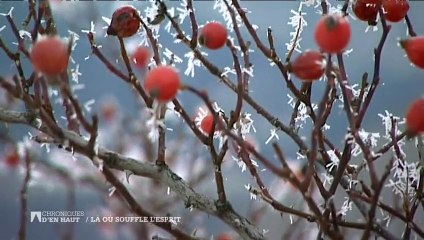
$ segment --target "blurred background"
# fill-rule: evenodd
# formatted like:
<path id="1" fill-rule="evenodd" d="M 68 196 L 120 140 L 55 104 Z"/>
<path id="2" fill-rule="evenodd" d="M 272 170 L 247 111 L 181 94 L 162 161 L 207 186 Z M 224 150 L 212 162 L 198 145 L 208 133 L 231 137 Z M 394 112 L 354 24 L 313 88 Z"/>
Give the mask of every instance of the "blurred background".
<path id="1" fill-rule="evenodd" d="M 105 114 L 108 106 L 113 106 L 120 121 L 108 122 L 105 118 L 101 123 L 102 140 L 105 145 L 113 147 L 126 118 L 137 118 L 141 116 L 142 104 L 128 85 L 109 72 L 106 68 L 91 52 L 86 35 L 87 30 L 95 30 L 95 42 L 102 46 L 101 50 L 112 63 L 121 57 L 117 38 L 105 36 L 107 24 L 102 17 L 111 18 L 113 11 L 120 6 L 131 4 L 143 13 L 152 4 L 146 1 L 52 1 L 51 5 L 60 37 L 69 37 L 71 31 L 79 36 L 70 66 L 78 79 L 72 83 L 79 86 L 76 92 L 79 100 L 94 112 Z M 377 145 L 381 146 L 388 141 L 383 138 L 385 128 L 378 114 L 386 115 L 385 111 L 402 118 L 409 103 L 424 93 L 423 71 L 411 66 L 398 44 L 398 39 L 407 37 L 407 26 L 402 22 L 393 25 L 383 51 L 381 65 L 381 83 L 375 95 L 363 125 L 365 131 L 380 134 Z M 251 96 L 266 109 L 287 124 L 292 112 L 289 93 L 278 70 L 272 66 L 253 43 L 251 61 L 254 66 L 254 76 L 250 78 Z M 241 5 L 251 11 L 248 16 L 252 23 L 258 26 L 257 32 L 266 43 L 266 29 L 271 26 L 278 54 L 282 57 L 287 53 L 286 43 L 290 42 L 296 29 L 289 24 L 298 13 L 301 1 L 241 1 Z M 177 42 L 165 28 L 169 21 L 164 21 L 160 26 L 161 51 L 169 50 L 184 61 L 176 64 L 183 82 L 197 88 L 207 90 L 211 98 L 227 113 L 235 106 L 237 96 L 201 67 L 195 67 L 194 77 L 185 75 L 188 59 L 185 55 L 188 51 L 186 46 Z M 373 51 L 381 37 L 381 25 L 373 28 L 349 15 L 353 35 L 348 48 L 352 50 L 345 57 L 346 70 L 351 84 L 360 84 L 363 72 L 373 73 Z M 16 239 L 19 225 L 19 194 L 24 174 L 24 167 L 11 168 L 2 163 L 0 170 L 0 239 Z M 45 176 L 41 170 L 30 182 L 28 193 L 28 210 L 65 210 L 69 205 L 69 185 L 62 176 Z M 176 157 L 175 172 L 187 179 L 192 173 L 204 169 L 213 170 L 206 149 L 193 138 L 189 128 L 183 125 L 181 119 L 171 115 L 165 121 L 167 127 L 175 129 L 167 137 L 172 148 L 178 149 L 180 156 L 190 155 L 195 145 L 199 156 L 189 164 Z M 255 182 L 248 172 L 242 172 L 230 155 L 225 163 L 224 174 L 228 197 L 236 211 L 247 216 L 258 200 L 252 199 L 245 186 L 249 184 L 255 186 Z M 74 209 L 84 211 L 87 216 L 98 216 L 110 205 L 103 191 L 94 191 L 92 186 L 77 184 L 75 190 Z M 128 234 L 127 226 L 105 227 L 98 224 L 82 222 L 74 225 L 74 239 L 135 239 L 134 235 Z M 40 148 L 41 157 L 54 158 L 54 162 L 73 177 L 76 171 L 81 175 L 86 171 L 95 171 L 88 161 L 82 157 L 75 162 L 69 154 L 63 154 L 52 145 L 49 154 L 46 148 L 34 143 L 34 148 Z M 252 140 L 264 155 L 275 161 L 271 144 L 265 144 L 273 127 L 246 104 L 243 110 L 250 113 L 256 131 L 251 133 Z M 280 239 L 291 224 L 290 218 L 268 209 L 259 223 L 259 228 L 268 231 L 266 236 L 270 239 Z M 302 13 L 305 21 L 300 43 L 300 50 L 317 49 L 312 37 L 315 24 L 320 15 L 320 5 L 302 5 Z M 198 228 L 200 233 L 206 237 L 232 231 L 216 218 L 200 213 L 198 222 L 188 218 L 181 219 L 191 230 Z M 335 145 L 341 148 L 346 132 L 346 117 L 338 100 L 328 121 L 329 129 L 325 132 Z M 52 224 L 32 223 L 28 225 L 27 239 L 58 239 L 65 224 Z M 281 187 L 272 175 L 266 171 L 260 174 L 279 195 L 279 200 L 290 206 L 299 207 L 301 198 L 293 189 Z M 214 7 L 215 1 L 194 1 L 195 12 L 200 26 L 211 20 L 225 22 L 223 15 Z M 18 25 L 24 20 L 28 9 L 27 3 L 19 1 L 0 1 L 0 13 L 8 13 L 13 7 L 13 18 Z M 278 137 L 271 140 L 282 145 L 286 156 L 296 168 L 300 168 L 302 160 L 298 159 L 297 148 L 289 138 L 279 131 Z M 419 1 L 411 1 L 409 15 L 417 34 L 424 33 L 423 17 L 424 4 Z M 208 59 L 221 68 L 233 65 L 229 49 L 214 51 L 202 50 L 208 53 Z M 0 131 L 5 135 L 18 141 L 28 138 L 29 129 L 24 126 L 6 126 L 0 123 Z M 0 16 L 0 36 L 11 49 L 16 50 L 15 38 L 5 16 Z M 178 95 L 185 108 L 194 116 L 202 104 L 196 97 L 185 92 Z M 16 71 L 13 64 L 1 50 L 0 55 L 0 76 L 11 77 Z M 208 175 L 195 189 L 212 197 L 216 195 L 213 182 L 213 175 Z M 144 43 L 145 36 L 141 33 L 125 40 L 128 51 Z M 413 142 L 406 142 L 404 148 L 408 162 L 417 162 L 417 154 Z M 313 100 L 318 101 L 325 87 L 325 81 L 313 84 Z M 310 118 L 301 123 L 300 133 L 307 140 L 310 136 Z M 184 203 L 180 201 L 176 205 L 175 215 L 185 216 L 190 214 L 189 210 L 184 208 Z M 136 194 L 155 194 L 147 192 L 139 192 L 136 186 L 144 184 L 133 176 L 131 189 Z M 404 226 L 395 220 L 389 226 L 399 235 Z M 177 12 L 183 8 L 180 1 L 171 1 L 167 4 Z M 135 157 L 141 155 L 127 145 L 123 152 Z M 347 217 L 352 220 L 362 219 L 353 208 Z M 189 17 L 181 24 L 187 33 L 191 33 Z M 341 208 L 346 196 L 340 193 L 335 205 Z M 380 174 L 387 161 L 387 156 L 377 162 Z M 174 145 L 173 141 L 183 138 L 190 146 Z M 6 156 L 4 152 L 6 145 L 0 142 L 0 162 Z M 330 1 L 331 5 L 340 9 L 342 2 Z M 242 27 L 244 39 L 252 41 L 246 30 Z M 132 140 L 123 138 L 121 143 L 131 145 Z M 25 69 L 30 72 L 29 61 L 23 61 Z M 61 111 L 59 101 L 55 106 L 59 116 Z M 122 69 L 126 69 L 119 59 L 116 65 Z M 392 196 L 390 189 L 386 189 L 385 196 Z M 416 220 L 424 225 L 424 218 Z M 137 76 L 142 78 L 142 72 L 136 72 Z M 362 161 L 359 157 L 355 165 Z M 352 232 L 351 239 L 356 239 Z M 300 53 L 295 52 L 293 58 Z"/>

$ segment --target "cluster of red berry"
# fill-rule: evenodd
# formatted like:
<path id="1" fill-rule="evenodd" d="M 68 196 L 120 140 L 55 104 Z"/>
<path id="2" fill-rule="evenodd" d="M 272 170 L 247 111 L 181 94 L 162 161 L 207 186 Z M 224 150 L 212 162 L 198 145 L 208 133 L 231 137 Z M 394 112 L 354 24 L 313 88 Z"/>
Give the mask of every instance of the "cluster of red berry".
<path id="1" fill-rule="evenodd" d="M 321 18 L 316 25 L 314 33 L 314 38 L 316 43 L 321 51 L 311 50 L 304 51 L 294 60 L 290 67 L 292 73 L 297 77 L 303 81 L 313 81 L 318 79 L 323 75 L 326 64 L 324 53 L 334 54 L 341 53 L 347 46 L 350 40 L 351 34 L 350 26 L 345 17 L 334 14 L 326 15 Z"/>
<path id="2" fill-rule="evenodd" d="M 63 73 L 67 68 L 69 57 L 67 46 L 58 36 L 43 36 L 33 45 L 30 57 L 33 67 L 35 71 L 49 76 L 54 76 Z M 158 66 L 147 73 L 144 80 L 144 87 L 151 97 L 155 98 L 159 103 L 165 103 L 173 100 L 181 86 L 180 76 L 172 66 Z M 138 12 L 133 6 L 123 6 L 114 11 L 110 24 L 107 30 L 108 35 L 116 36 L 120 38 L 125 38 L 133 36 L 139 31 L 140 25 L 140 17 Z M 209 49 L 214 50 L 222 48 L 226 44 L 227 38 L 227 31 L 225 27 L 219 23 L 215 22 L 211 22 L 204 25 L 200 32 L 198 42 L 203 46 Z M 151 52 L 149 48 L 141 46 L 134 50 L 130 57 L 135 66 L 140 69 L 145 69 L 151 58 Z M 200 127 L 206 133 L 210 133 L 212 129 L 213 117 L 209 115 L 202 120 Z"/>
<path id="3" fill-rule="evenodd" d="M 372 25 L 376 25 L 376 21 L 378 12 L 378 6 L 381 5 L 383 9 L 384 13 L 385 19 L 392 22 L 398 22 L 402 20 L 406 15 L 409 9 L 409 3 L 405 0 L 356 0 L 352 5 L 352 10 L 356 16 L 359 20 L 366 21 Z"/>
<path id="4" fill-rule="evenodd" d="M 158 66 L 147 73 L 144 80 L 144 89 L 148 92 L 150 96 L 154 98 L 161 103 L 165 103 L 173 100 L 181 87 L 181 82 L 177 72 L 172 66 Z M 118 9 L 113 13 L 112 20 L 108 30 L 108 35 L 115 35 L 119 37 L 129 37 L 135 34 L 139 28 L 139 16 L 134 7 L 125 6 Z M 211 22 L 204 25 L 200 32 L 198 40 L 199 44 L 209 49 L 214 50 L 220 49 L 226 44 L 227 38 L 227 30 L 222 24 L 215 22 Z M 148 47 L 139 46 L 131 55 L 131 59 L 137 68 L 142 69 L 146 68 L 151 58 L 151 51 Z M 209 134 L 212 132 L 213 126 L 213 114 L 209 114 L 202 119 L 199 127 L 204 133 Z"/>
<path id="5" fill-rule="evenodd" d="M 149 92 L 150 96 L 155 98 L 161 102 L 168 102 L 175 98 L 176 95 L 181 86 L 178 73 L 171 66 L 158 66 L 152 70 L 146 75 L 144 83 L 145 90 Z M 225 45 L 227 38 L 227 31 L 225 27 L 215 21 L 207 24 L 201 29 L 199 36 L 199 43 L 209 49 L 214 50 L 221 48 Z M 133 62 L 140 68 L 145 68 L 150 57 L 150 50 L 145 47 L 138 47 L 132 55 Z"/>
<path id="6" fill-rule="evenodd" d="M 324 74 L 326 63 L 324 53 L 334 54 L 341 53 L 347 46 L 350 40 L 351 30 L 348 22 L 345 17 L 333 14 L 323 16 L 316 25 L 314 35 L 315 41 L 321 51 L 307 50 L 300 54 L 293 62 L 290 66 L 291 72 L 298 78 L 303 81 L 313 81 L 318 79 Z M 406 0 L 357 0 L 352 4 L 352 9 L 357 18 L 370 24 L 374 24 L 377 18 L 378 10 L 381 6 L 386 20 L 393 22 L 398 22 L 405 18 L 410 6 Z M 414 36 L 400 41 L 400 45 L 405 51 L 406 55 L 412 64 L 419 68 L 424 68 L 424 36 Z M 419 134 L 424 132 L 424 99 L 420 98 L 412 103 L 407 112 L 406 117 L 406 123 L 409 134 L 412 135 Z"/>
<path id="7" fill-rule="evenodd" d="M 351 37 L 351 29 L 346 17 L 334 14 L 330 14 L 322 17 L 315 26 L 314 39 L 320 51 L 308 50 L 300 54 L 292 63 L 290 67 L 292 73 L 303 81 L 313 81 L 320 78 L 324 72 L 326 64 L 324 53 L 333 54 L 341 53 L 348 45 Z M 55 36 L 42 37 L 33 45 L 30 57 L 34 70 L 47 75 L 58 75 L 67 69 L 69 55 L 67 46 L 61 39 Z M 163 103 L 173 100 L 181 86 L 180 78 L 176 70 L 170 66 L 158 66 L 147 73 L 144 82 L 144 89 L 156 100 Z M 399 22 L 405 17 L 409 9 L 409 3 L 405 0 L 356 0 L 351 7 L 358 19 L 370 23 L 377 20 L 378 8 L 382 7 L 385 19 L 394 22 Z M 123 38 L 132 36 L 137 33 L 140 27 L 140 15 L 133 6 L 125 6 L 118 9 L 113 13 L 111 23 L 107 30 L 108 34 Z M 198 40 L 199 44 L 209 49 L 214 50 L 222 48 L 227 42 L 227 30 L 221 23 L 211 22 L 204 25 L 200 32 Z M 408 58 L 416 67 L 424 68 L 424 36 L 414 36 L 399 42 Z M 424 132 L 424 100 L 420 99 L 411 105 L 406 117 L 408 129 L 413 133 Z M 150 49 L 145 47 L 139 47 L 131 54 L 131 59 L 137 68 L 146 68 L 151 57 Z M 210 133 L 213 121 L 212 115 L 207 115 L 200 124 L 201 129 L 206 133 Z"/>

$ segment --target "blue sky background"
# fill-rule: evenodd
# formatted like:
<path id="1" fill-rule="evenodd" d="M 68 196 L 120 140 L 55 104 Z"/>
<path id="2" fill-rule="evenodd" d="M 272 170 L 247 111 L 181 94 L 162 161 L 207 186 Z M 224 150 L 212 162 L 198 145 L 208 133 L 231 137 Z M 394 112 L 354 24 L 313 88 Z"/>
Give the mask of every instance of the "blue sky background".
<path id="1" fill-rule="evenodd" d="M 131 2 L 82 2 L 60 3 L 66 4 L 66 8 L 59 8 L 53 13 L 58 24 L 59 34 L 63 37 L 68 36 L 67 29 L 79 34 L 81 38 L 72 57 L 80 64 L 80 83 L 85 84 L 85 89 L 78 92 L 79 99 L 84 102 L 90 99 L 96 98 L 95 109 L 105 96 L 114 96 L 119 102 L 122 111 L 135 115 L 135 104 L 133 95 L 127 85 L 108 72 L 104 65 L 95 57 L 84 60 L 91 52 L 85 35 L 80 30 L 90 28 L 90 20 L 96 24 L 98 32 L 105 31 L 100 28 L 107 25 L 101 20 L 102 16 L 110 17 L 116 6 Z M 384 128 L 377 114 L 388 110 L 395 115 L 403 116 L 406 107 L 410 102 L 424 93 L 424 72 L 411 66 L 405 57 L 402 49 L 397 46 L 398 38 L 406 38 L 406 25 L 402 23 L 393 25 L 382 54 L 381 83 L 363 125 L 367 131 L 383 133 Z M 289 120 L 292 110 L 288 104 L 287 89 L 277 69 L 271 66 L 256 47 L 252 45 L 255 52 L 251 54 L 251 60 L 254 65 L 254 76 L 251 80 L 252 97 L 260 104 L 285 122 Z M 254 13 L 248 15 L 251 21 L 259 26 L 258 34 L 266 41 L 266 27 L 272 27 L 278 54 L 283 57 L 287 51 L 285 45 L 291 38 L 289 33 L 295 30 L 287 24 L 292 14 L 291 9 L 297 10 L 299 1 L 243 1 L 240 3 Z M 373 48 L 377 46 L 381 33 L 381 26 L 377 32 L 367 31 L 365 23 L 350 19 L 352 30 L 352 37 L 349 47 L 354 51 L 344 60 L 351 83 L 359 83 L 364 70 L 372 76 L 373 64 Z M 19 205 L 18 198 L 21 179 L 16 172 L 0 172 L 0 181 L 0 216 L 7 216 L 0 219 L 0 239 L 15 239 L 19 219 L 18 214 Z M 181 74 L 183 82 L 202 89 L 207 89 L 212 99 L 216 100 L 223 109 L 228 111 L 235 106 L 236 96 L 204 70 L 197 68 L 194 79 Z M 29 209 L 64 209 L 64 190 L 59 187 L 52 191 L 41 188 L 30 188 Z M 229 173 L 238 173 L 230 176 L 233 181 L 227 181 L 231 188 L 230 199 L 238 202 L 236 209 L 242 213 L 246 211 L 249 195 L 242 186 L 251 181 L 248 175 L 240 176 L 240 170 L 235 166 Z M 261 148 L 268 157 L 272 158 L 271 146 L 263 144 L 268 138 L 271 125 L 256 114 L 246 104 L 244 110 L 253 113 L 252 117 L 257 131 L 254 138 L 261 144 Z M 344 113 L 336 106 L 328 123 L 332 126 L 327 135 L 340 146 L 344 138 L 346 127 Z M 319 17 L 316 7 L 303 8 L 307 14 L 305 18 L 308 24 L 303 31 L 301 45 L 302 49 L 317 49 L 313 39 L 314 24 Z M 203 24 L 209 20 L 222 21 L 222 15 L 216 11 L 212 11 L 213 2 L 194 1 L 198 24 Z M 424 32 L 423 18 L 424 4 L 418 1 L 413 1 L 409 12 L 415 31 L 419 34 Z M 77 195 L 77 209 L 88 209 L 101 201 L 100 196 L 82 188 Z M 55 234 L 55 227 L 51 225 L 28 225 L 28 239 L 45 239 Z M 27 8 L 26 3 L 15 1 L 1 1 L 0 12 L 4 13 L 14 6 L 13 17 L 19 23 L 26 14 Z M 96 37 L 96 41 L 103 46 L 102 51 L 108 54 L 109 59 L 115 59 L 119 53 L 117 47 L 117 38 L 103 38 L 101 33 Z M 161 32 L 161 43 L 182 58 L 187 51 L 186 45 L 172 43 L 173 39 L 165 32 Z M 231 62 L 230 52 L 226 49 L 214 52 L 208 51 L 209 59 L 220 67 L 228 66 Z M 75 239 L 101 238 L 96 229 L 88 224 L 78 224 Z M 279 143 L 283 146 L 288 158 L 295 159 L 297 150 L 289 138 L 280 133 Z M 194 114 L 199 101 L 187 93 L 180 93 L 177 98 Z M 7 76 L 14 73 L 14 68 L 4 53 L 0 51 L 0 75 Z M 0 33 L 3 40 L 10 46 L 15 40 L 10 33 L 10 29 L 4 16 L 0 16 L 0 27 L 6 24 L 6 29 Z M 326 84 L 322 81 L 314 84 L 313 99 L 319 99 Z M 27 130 L 21 126 L 10 128 L 10 134 L 20 139 Z M 211 218 L 208 223 L 210 234 L 224 226 Z M 142 1 L 132 4 L 139 9 L 143 9 L 147 3 Z M 277 236 L 282 233 L 278 227 L 270 231 L 271 236 Z M 125 42 L 137 43 L 141 37 L 135 36 Z M 407 144 L 406 149 L 413 150 L 413 144 Z M 309 138 L 308 128 L 302 134 Z M 186 62 L 179 67 L 184 72 Z M 251 40 L 248 35 L 244 34 L 246 40 Z M 169 5 L 178 5 L 174 1 Z"/>

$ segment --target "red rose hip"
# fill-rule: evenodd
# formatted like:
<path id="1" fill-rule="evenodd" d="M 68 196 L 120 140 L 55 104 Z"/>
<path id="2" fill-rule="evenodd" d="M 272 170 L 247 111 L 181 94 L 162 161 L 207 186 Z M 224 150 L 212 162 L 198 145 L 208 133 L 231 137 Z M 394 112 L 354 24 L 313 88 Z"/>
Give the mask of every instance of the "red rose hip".
<path id="1" fill-rule="evenodd" d="M 199 43 L 209 49 L 214 50 L 221 48 L 226 44 L 228 34 L 226 29 L 222 24 L 215 22 L 211 22 L 209 23 L 208 23 L 201 29 L 199 37 Z"/>
<path id="2" fill-rule="evenodd" d="M 352 10 L 355 15 L 359 20 L 364 21 L 375 24 L 377 19 L 378 9 L 376 4 L 372 4 L 366 3 L 361 0 L 356 0 L 352 5 Z"/>
<path id="3" fill-rule="evenodd" d="M 314 37 L 317 44 L 322 51 L 329 53 L 339 53 L 343 51 L 347 46 L 350 40 L 351 31 L 350 26 L 346 18 L 338 15 L 325 15 L 319 20 L 315 28 Z"/>
<path id="4" fill-rule="evenodd" d="M 5 149 L 5 161 L 6 165 L 10 168 L 14 168 L 19 164 L 20 158 L 20 157 L 15 147 L 9 146 Z"/>
<path id="5" fill-rule="evenodd" d="M 138 47 L 133 53 L 131 57 L 131 59 L 137 68 L 144 68 L 148 65 L 151 55 L 149 48 L 145 47 Z"/>
<path id="6" fill-rule="evenodd" d="M 406 113 L 406 126 L 409 133 L 411 135 L 419 134 L 424 133 L 424 97 L 422 97 L 412 102 L 408 109 Z"/>
<path id="7" fill-rule="evenodd" d="M 326 60 L 323 54 L 317 51 L 310 51 L 308 50 L 300 54 L 291 65 L 291 70 L 294 75 L 300 79 L 306 81 L 312 81 L 320 78 L 324 74 Z"/>
<path id="8" fill-rule="evenodd" d="M 174 99 L 180 87 L 180 79 L 178 73 L 172 67 L 168 66 L 158 66 L 150 71 L 145 77 L 144 88 L 148 92 L 150 96 L 156 99 L 160 102 L 166 102 L 170 101 Z"/>
<path id="9" fill-rule="evenodd" d="M 212 133 L 212 131 L 214 123 L 213 115 L 211 114 L 209 114 L 203 118 L 200 123 L 200 128 L 204 133 L 208 135 Z"/>
<path id="10" fill-rule="evenodd" d="M 35 42 L 31 50 L 30 56 L 30 60 L 35 71 L 42 73 L 49 76 L 54 76 L 62 73 L 67 68 L 69 57 L 67 46 L 59 37 L 53 37 L 44 37 L 40 38 L 37 42 Z"/>
<path id="11" fill-rule="evenodd" d="M 113 13 L 110 25 L 107 30 L 107 35 L 117 36 L 123 38 L 132 36 L 137 33 L 137 32 L 140 27 L 140 17 L 136 9 L 132 6 L 124 6 L 119 8 Z"/>
<path id="12" fill-rule="evenodd" d="M 400 43 L 401 47 L 404 49 L 409 60 L 417 67 L 424 69 L 424 36 L 416 36 L 405 40 L 401 40 Z"/>
<path id="13" fill-rule="evenodd" d="M 382 4 L 383 10 L 384 8 L 384 13 L 386 20 L 393 22 L 398 22 L 402 20 L 406 15 L 410 7 L 409 8 L 409 3 L 405 0 L 383 0 Z"/>

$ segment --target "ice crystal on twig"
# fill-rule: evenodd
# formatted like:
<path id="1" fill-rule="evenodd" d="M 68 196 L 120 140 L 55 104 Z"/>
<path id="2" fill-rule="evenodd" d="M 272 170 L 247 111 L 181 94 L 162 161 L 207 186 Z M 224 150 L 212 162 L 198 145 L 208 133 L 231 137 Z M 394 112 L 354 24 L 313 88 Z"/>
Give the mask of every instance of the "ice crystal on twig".
<path id="1" fill-rule="evenodd" d="M 234 74 L 232 75 L 236 75 L 236 72 L 234 68 L 226 67 L 224 67 L 224 69 L 221 75 L 221 76 L 226 77 L 227 77 L 229 73 Z"/>
<path id="2" fill-rule="evenodd" d="M 351 179 L 353 178 L 348 177 L 349 186 L 348 189 L 351 189 L 359 183 L 359 181 L 357 180 Z"/>
<path id="3" fill-rule="evenodd" d="M 297 52 L 301 51 L 300 43 L 302 39 L 301 37 L 297 37 L 297 35 L 301 36 L 300 35 L 303 31 L 304 27 L 308 26 L 307 25 L 307 21 L 303 17 L 307 14 L 304 12 L 302 12 L 302 8 L 303 4 L 301 3 L 297 11 L 293 10 L 289 11 L 294 15 L 290 17 L 288 22 L 287 24 L 293 27 L 294 31 L 290 32 L 290 36 L 291 38 L 289 42 L 285 44 L 288 51 L 290 51 L 293 47 L 294 45 L 294 50 Z"/>
<path id="4" fill-rule="evenodd" d="M 389 179 L 389 183 L 384 186 L 391 188 L 394 193 L 399 195 L 403 197 L 405 193 L 410 196 L 413 196 L 415 192 L 415 186 L 418 182 L 419 177 L 418 164 L 417 162 L 409 163 L 400 159 L 396 159 L 393 164 L 392 170 L 393 172 L 393 179 Z"/>
<path id="5" fill-rule="evenodd" d="M 256 200 L 257 198 L 257 194 L 258 190 L 255 189 L 249 184 L 245 185 L 244 184 L 245 189 L 249 191 L 250 195 L 250 200 Z"/>
<path id="6" fill-rule="evenodd" d="M 91 33 L 96 34 L 95 27 L 95 25 L 93 21 L 91 21 L 90 24 L 90 29 L 88 30 L 84 29 L 80 31 L 83 33 L 86 33 L 87 34 L 91 32 Z M 105 20 L 104 18 L 103 20 Z"/>
<path id="7" fill-rule="evenodd" d="M 26 36 L 30 41 L 32 38 L 31 33 L 27 31 L 23 30 L 19 30 L 19 35 L 21 39 L 24 39 Z"/>
<path id="8" fill-rule="evenodd" d="M 173 53 L 170 49 L 166 48 L 165 47 L 165 51 L 163 53 L 164 56 L 174 63 L 182 63 L 183 61 L 182 59 Z"/>
<path id="9" fill-rule="evenodd" d="M 116 189 L 115 187 L 111 187 L 108 189 L 109 193 L 109 197 L 110 197 L 115 193 Z"/>
<path id="10" fill-rule="evenodd" d="M 8 16 L 13 17 L 12 15 L 14 8 L 15 7 L 11 7 L 8 13 L 0 13 L 0 15 L 4 16 Z"/>
<path id="11" fill-rule="evenodd" d="M 231 15 L 224 1 L 222 0 L 216 0 L 214 5 L 213 8 L 213 9 L 218 11 L 222 16 L 224 20 L 226 23 L 227 29 L 231 32 L 235 31 L 234 30 L 233 27 L 233 23 Z M 240 16 L 236 10 L 234 10 L 237 25 L 239 26 L 242 24 L 242 20 Z M 248 10 L 246 9 L 242 9 L 247 13 L 248 13 Z M 233 6 L 229 2 L 231 8 L 233 8 Z"/>
<path id="12" fill-rule="evenodd" d="M 93 157 L 93 161 L 97 166 L 99 171 L 102 172 L 103 170 L 104 165 L 104 161 L 96 156 Z"/>
<path id="13" fill-rule="evenodd" d="M 327 153 L 330 158 L 331 162 L 326 165 L 326 168 L 327 166 L 329 172 L 332 172 L 333 170 L 333 168 L 337 168 L 339 164 L 339 159 L 333 150 L 328 150 Z"/>
<path id="14" fill-rule="evenodd" d="M 91 99 L 89 100 L 84 103 L 84 107 L 85 111 L 89 113 L 90 111 L 91 113 L 92 108 L 91 106 L 95 103 L 95 99 Z"/>
<path id="15" fill-rule="evenodd" d="M 184 57 L 187 58 L 187 67 L 185 71 L 184 72 L 185 75 L 188 76 L 194 77 L 195 72 L 194 69 L 196 67 L 200 67 L 202 64 L 200 60 L 196 58 L 194 53 L 193 52 L 189 52 L 185 54 Z M 207 56 L 207 53 L 205 53 L 205 56 Z M 203 56 L 203 53 L 202 54 Z"/>
<path id="16" fill-rule="evenodd" d="M 248 67 L 250 68 L 244 68 L 243 66 L 242 71 L 244 73 L 245 73 L 251 77 L 254 77 L 253 70 L 254 72 L 253 67 L 253 66 Z"/>
<path id="17" fill-rule="evenodd" d="M 148 136 L 151 142 L 155 142 L 158 140 L 159 136 L 159 128 L 161 127 L 165 129 L 166 127 L 163 121 L 163 120 L 157 118 L 157 114 L 152 109 L 148 109 L 149 114 L 151 114 L 150 118 L 147 120 L 145 124 L 147 129 L 149 129 Z"/>
<path id="18" fill-rule="evenodd" d="M 277 138 L 275 139 L 279 140 L 279 137 L 277 133 L 277 129 L 270 129 L 270 137 L 266 140 L 265 144 L 268 144 L 273 138 Z"/>
<path id="19" fill-rule="evenodd" d="M 110 26 L 111 20 L 111 19 L 104 16 L 102 16 L 102 20 L 108 25 L 102 28 L 104 28 L 104 29 L 108 28 L 109 24 Z"/>
<path id="20" fill-rule="evenodd" d="M 187 0 L 181 0 L 180 2 L 180 6 L 182 7 L 177 7 L 176 9 L 178 13 L 178 17 L 180 25 L 181 24 L 183 24 L 184 20 L 188 17 L 191 11 L 191 9 L 188 9 L 187 6 Z"/>
<path id="21" fill-rule="evenodd" d="M 359 136 L 366 146 L 373 148 L 377 146 L 378 139 L 380 138 L 380 134 L 378 133 L 374 133 L 368 132 L 363 129 L 360 129 L 358 132 Z M 360 145 L 355 142 L 354 141 L 354 146 L 352 150 L 352 154 L 353 156 L 357 156 L 362 153 L 362 149 L 361 149 Z"/>
<path id="22" fill-rule="evenodd" d="M 241 167 L 241 172 L 242 172 L 246 171 L 247 166 L 246 165 L 244 162 L 236 157 L 232 156 L 232 160 L 234 160 L 237 164 L 240 169 Z"/>
<path id="23" fill-rule="evenodd" d="M 71 71 L 71 77 L 72 81 L 73 81 L 78 84 L 79 82 L 79 76 L 83 75 L 81 74 L 83 73 L 79 72 L 79 64 L 76 64 L 75 68 L 72 68 Z"/>
<path id="24" fill-rule="evenodd" d="M 256 130 L 253 124 L 254 121 L 253 120 L 250 113 L 243 113 L 240 118 L 238 122 L 238 126 L 240 127 L 240 131 L 242 135 L 243 136 L 244 136 L 248 134 L 253 130 L 253 132 L 256 132 Z"/>
<path id="25" fill-rule="evenodd" d="M 346 216 L 347 212 L 351 211 L 352 209 L 352 203 L 348 197 L 345 197 L 345 201 L 343 203 L 341 209 L 336 213 L 338 214 L 342 214 L 340 215 Z"/>
<path id="26" fill-rule="evenodd" d="M 325 187 L 328 185 L 326 184 L 331 184 L 333 180 L 333 176 L 330 175 L 326 173 L 322 173 L 321 176 L 323 176 L 323 186 Z"/>

